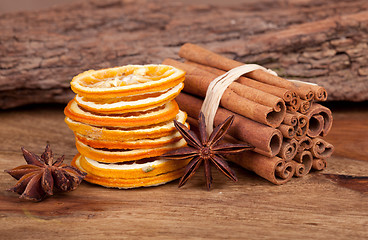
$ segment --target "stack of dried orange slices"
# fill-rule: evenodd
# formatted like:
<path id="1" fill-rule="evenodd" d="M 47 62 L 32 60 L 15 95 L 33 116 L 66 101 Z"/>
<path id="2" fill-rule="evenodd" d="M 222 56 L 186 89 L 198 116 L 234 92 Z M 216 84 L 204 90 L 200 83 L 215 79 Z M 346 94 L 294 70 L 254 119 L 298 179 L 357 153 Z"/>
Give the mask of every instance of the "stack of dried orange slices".
<path id="1" fill-rule="evenodd" d="M 86 181 L 108 187 L 129 188 L 158 185 L 179 178 L 183 173 L 188 161 L 164 160 L 158 157 L 168 151 L 185 146 L 186 142 L 175 128 L 173 123 L 174 119 L 186 125 L 186 113 L 180 111 L 178 106 L 174 99 L 182 90 L 185 73 L 181 70 L 167 65 L 129 65 L 113 68 L 87 71 L 74 77 L 71 83 L 72 90 L 77 94 L 74 99 L 70 101 L 64 111 L 66 116 L 65 121 L 75 134 L 76 140 L 76 147 L 79 152 L 72 161 L 72 165 L 87 173 Z"/>

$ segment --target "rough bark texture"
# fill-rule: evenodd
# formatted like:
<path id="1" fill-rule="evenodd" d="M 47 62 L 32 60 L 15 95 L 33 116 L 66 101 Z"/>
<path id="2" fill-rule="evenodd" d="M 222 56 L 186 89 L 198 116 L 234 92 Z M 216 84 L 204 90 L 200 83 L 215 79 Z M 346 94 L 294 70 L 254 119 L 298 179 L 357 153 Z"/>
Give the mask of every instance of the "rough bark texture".
<path id="1" fill-rule="evenodd" d="M 130 64 L 160 63 L 165 58 L 178 58 L 177 52 L 183 43 L 192 42 L 247 63 L 257 63 L 273 69 L 282 76 L 319 83 L 329 91 L 329 100 L 342 100 L 359 101 L 368 100 L 368 2 L 364 0 L 356 0 L 347 2 L 330 0 L 322 1 L 304 0 L 296 1 L 274 0 L 264 0 L 252 1 L 233 7 L 206 5 L 191 5 L 162 0 L 152 1 L 109 0 L 107 1 L 87 0 L 43 11 L 6 14 L 0 15 L 0 108 L 8 108 L 30 103 L 49 102 L 67 102 L 73 95 L 69 88 L 69 83 L 73 76 L 87 69 L 95 69 Z"/>

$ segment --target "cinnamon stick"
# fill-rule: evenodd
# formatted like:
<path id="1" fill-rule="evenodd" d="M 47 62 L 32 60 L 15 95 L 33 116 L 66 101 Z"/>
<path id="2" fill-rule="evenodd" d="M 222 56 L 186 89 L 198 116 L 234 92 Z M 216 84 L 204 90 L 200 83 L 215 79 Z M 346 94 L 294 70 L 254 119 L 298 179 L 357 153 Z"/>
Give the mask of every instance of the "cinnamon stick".
<path id="1" fill-rule="evenodd" d="M 331 130 L 333 119 L 331 111 L 327 108 L 319 104 L 315 103 L 305 115 L 308 117 L 309 121 L 309 128 L 307 132 L 307 134 L 311 137 L 316 137 L 320 135 L 322 136 L 326 136 L 329 132 Z"/>
<path id="2" fill-rule="evenodd" d="M 292 81 L 297 87 L 295 91 L 303 100 L 310 101 L 313 99 L 314 99 L 315 94 L 314 93 L 310 88 L 303 87 L 297 84 L 298 83 L 301 81 Z"/>
<path id="3" fill-rule="evenodd" d="M 178 55 L 192 62 L 198 63 L 204 65 L 223 70 L 228 71 L 236 67 L 243 65 L 243 63 L 224 57 L 194 44 L 186 43 L 181 48 Z M 296 87 L 293 83 L 287 80 L 274 75 L 266 71 L 258 69 L 251 72 L 245 74 L 246 77 L 250 78 L 269 85 L 280 88 L 284 88 L 292 91 L 294 97 Z M 294 112 L 298 110 L 300 106 L 300 100 L 293 98 L 287 100 L 289 105 L 288 108 L 289 110 Z M 250 81 L 244 79 L 243 77 L 238 80 L 241 83 L 248 84 L 246 83 Z"/>
<path id="4" fill-rule="evenodd" d="M 295 96 L 297 97 L 293 97 L 292 101 L 287 105 L 287 110 L 293 113 L 298 111 L 300 108 L 301 104 L 301 100 L 299 96 Z"/>
<path id="5" fill-rule="evenodd" d="M 294 113 L 295 117 L 296 116 L 298 120 L 298 125 L 302 128 L 308 126 L 308 117 L 306 115 L 296 112 L 298 113 Z"/>
<path id="6" fill-rule="evenodd" d="M 286 163 L 283 159 L 276 157 L 267 157 L 261 154 L 255 152 L 246 154 L 244 152 L 239 154 L 233 155 L 227 155 L 226 159 L 237 164 L 242 167 L 250 171 L 254 172 L 258 175 L 273 183 L 278 185 L 283 184 L 289 181 L 292 177 L 295 171 L 294 165 L 290 162 Z M 194 126 L 194 130 L 198 132 L 198 119 L 188 116 L 187 121 L 190 125 L 190 126 Z M 233 143 L 239 143 L 239 141 L 231 136 L 226 135 L 224 139 L 225 141 Z"/>
<path id="7" fill-rule="evenodd" d="M 220 105 L 234 112 L 251 119 L 262 123 L 272 127 L 276 127 L 280 125 L 284 117 L 286 111 L 285 104 L 282 99 L 275 96 L 250 87 L 244 86 L 238 83 L 232 83 L 229 88 L 225 90 L 220 102 Z M 179 68 L 187 72 L 183 91 L 189 93 L 205 98 L 207 89 L 213 79 L 217 77 L 216 75 L 187 64 L 170 59 L 166 59 L 162 63 Z"/>
<path id="8" fill-rule="evenodd" d="M 294 176 L 297 177 L 301 177 L 305 175 L 306 175 L 305 167 L 304 164 L 299 163 L 294 161 L 292 161 L 293 164 L 295 169 Z"/>
<path id="9" fill-rule="evenodd" d="M 299 144 L 298 144 L 297 140 L 293 139 L 284 139 L 284 141 L 282 143 L 280 151 L 278 154 L 278 156 L 288 162 L 289 161 L 290 161 L 294 158 L 297 153 L 297 149 L 299 148 Z"/>
<path id="10" fill-rule="evenodd" d="M 306 163 L 304 162 L 309 161 L 311 163 L 313 159 L 313 156 L 311 152 L 306 150 L 305 151 L 299 152 L 296 154 L 293 160 L 300 163 Z"/>
<path id="11" fill-rule="evenodd" d="M 295 166 L 290 162 L 286 163 L 283 159 L 276 157 L 272 157 L 270 158 L 260 154 L 254 152 L 246 154 L 244 152 L 239 154 L 233 155 L 227 155 L 226 159 L 237 164 L 242 167 L 250 171 L 254 172 L 258 175 L 275 184 L 279 185 L 288 182 L 292 177 L 295 171 Z M 188 116 L 187 121 L 190 125 L 190 126 L 194 126 L 194 130 L 198 132 L 198 120 L 192 117 Z M 239 143 L 239 141 L 231 136 L 226 135 L 224 139 L 225 141 L 233 143 Z"/>
<path id="12" fill-rule="evenodd" d="M 236 155 L 228 156 L 229 160 L 243 167 L 248 170 L 255 172 L 258 175 L 277 185 L 283 184 L 289 181 L 292 177 L 295 171 L 294 165 L 290 162 L 286 162 L 282 159 L 278 157 L 267 157 L 263 155 L 250 151 L 246 151 Z"/>
<path id="13" fill-rule="evenodd" d="M 296 128 L 293 126 L 288 125 L 284 124 L 282 124 L 276 129 L 280 130 L 284 137 L 284 138 L 288 138 L 289 139 L 293 138 L 296 132 Z"/>
<path id="14" fill-rule="evenodd" d="M 229 130 L 229 134 L 233 137 L 242 141 L 249 143 L 255 147 L 254 151 L 265 155 L 271 157 L 276 155 L 280 151 L 282 139 L 282 135 L 280 131 L 249 119 L 237 114 L 223 108 L 219 108 L 215 117 L 214 125 L 217 125 L 224 121 L 227 117 L 231 115 L 235 115 L 234 122 Z M 179 105 L 180 109 L 184 111 L 191 117 L 197 119 L 200 111 L 203 100 L 182 92 L 177 96 L 176 100 Z"/>
<path id="15" fill-rule="evenodd" d="M 312 144 L 311 151 L 314 157 L 317 158 L 321 158 L 325 159 L 330 157 L 332 154 L 334 150 L 334 146 L 331 144 L 320 138 L 314 138 L 316 139 L 312 139 Z"/>
<path id="16" fill-rule="evenodd" d="M 218 109 L 215 119 L 215 125 L 225 120 L 230 114 L 235 114 L 235 120 L 229 131 L 230 136 L 253 145 L 255 149 L 238 155 L 228 156 L 230 160 L 268 180 L 275 184 L 281 184 L 290 180 L 291 176 L 302 177 L 309 173 L 312 168 L 321 170 L 326 167 L 326 158 L 330 157 L 335 148 L 320 137 L 327 135 L 331 128 L 332 122 L 332 115 L 329 109 L 312 101 L 316 100 L 323 101 L 328 96 L 324 89 L 320 87 L 293 80 L 289 81 L 274 75 L 268 71 L 260 70 L 254 70 L 241 77 L 227 88 L 220 103 L 222 107 Z M 224 73 L 243 64 L 192 44 L 184 44 L 178 54 L 187 60 L 183 63 L 168 59 L 162 62 L 187 71 L 184 91 L 205 98 L 208 86 L 213 79 Z M 177 102 L 182 110 L 187 112 L 189 116 L 197 119 L 202 106 L 202 100 L 182 92 L 177 98 Z M 266 106 L 270 108 L 275 112 L 282 108 L 277 109 L 278 100 L 284 104 L 283 117 L 277 126 L 265 122 L 267 114 Z M 272 89 L 278 89 L 274 93 Z M 250 107 L 246 107 L 247 103 Z"/>
<path id="17" fill-rule="evenodd" d="M 312 104 L 311 101 L 307 100 L 302 100 L 300 101 L 300 105 L 299 109 L 300 113 L 304 114 L 309 111 L 310 108 Z"/>
<path id="18" fill-rule="evenodd" d="M 296 127 L 298 126 L 298 119 L 295 115 L 290 113 L 291 112 L 287 112 L 285 115 L 283 122 L 284 124 Z"/>
<path id="19" fill-rule="evenodd" d="M 230 59 L 215 53 L 196 45 L 190 43 L 186 43 L 180 48 L 179 52 L 179 56 L 188 60 L 212 67 L 221 69 L 227 71 L 239 66 L 243 65 L 243 63 Z M 270 85 L 288 89 L 295 90 L 296 88 L 294 84 L 284 79 L 259 69 L 245 74 L 245 76 Z"/>
<path id="20" fill-rule="evenodd" d="M 301 81 L 295 81 L 294 83 L 297 87 L 297 92 L 300 91 L 309 91 L 313 92 L 314 99 L 318 101 L 326 101 L 328 96 L 326 89 L 320 86 L 313 84 L 306 83 Z"/>
<path id="21" fill-rule="evenodd" d="M 296 93 L 295 92 L 285 88 L 282 88 L 274 86 L 271 87 L 270 85 L 242 76 L 236 81 L 239 83 L 243 85 L 248 86 L 279 97 L 283 99 L 286 102 L 291 102 L 296 95 Z M 185 63 L 196 67 L 219 76 L 227 72 L 220 69 L 208 66 L 203 65 L 195 62 L 189 61 L 185 61 Z"/>
<path id="22" fill-rule="evenodd" d="M 305 135 L 306 137 L 309 127 L 309 120 L 307 116 L 302 114 L 298 112 L 293 113 L 293 114 L 298 120 L 298 124 L 295 135 L 295 138 L 298 140 L 302 139 Z"/>
<path id="23" fill-rule="evenodd" d="M 318 136 L 322 133 L 324 125 L 324 118 L 320 115 L 312 115 L 309 120 L 309 124 L 310 126 L 307 132 L 308 136 L 314 138 Z"/>
<path id="24" fill-rule="evenodd" d="M 309 137 L 305 136 L 298 141 L 299 145 L 299 147 L 297 151 L 300 152 L 307 150 L 308 150 L 313 146 L 313 142 L 312 141 Z"/>
<path id="25" fill-rule="evenodd" d="M 312 168 L 316 170 L 322 170 L 326 168 L 327 166 L 327 161 L 324 159 L 314 158 L 312 164 Z"/>
<path id="26" fill-rule="evenodd" d="M 311 152 L 307 151 L 301 151 L 303 152 L 298 152 L 294 158 L 294 160 L 293 161 L 303 165 L 303 168 L 302 168 L 298 165 L 294 167 L 299 170 L 295 172 L 295 177 L 300 177 L 304 176 L 309 173 L 312 167 L 313 159 Z"/>

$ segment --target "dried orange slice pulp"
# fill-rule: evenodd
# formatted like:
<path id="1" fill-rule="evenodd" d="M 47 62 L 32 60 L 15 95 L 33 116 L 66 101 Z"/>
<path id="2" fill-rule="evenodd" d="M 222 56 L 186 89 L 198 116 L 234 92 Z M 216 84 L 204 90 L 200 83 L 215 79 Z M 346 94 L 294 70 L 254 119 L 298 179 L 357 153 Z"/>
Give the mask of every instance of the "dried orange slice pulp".
<path id="1" fill-rule="evenodd" d="M 79 152 L 72 161 L 72 165 L 87 173 L 86 181 L 108 187 L 130 188 L 159 185 L 178 178 L 182 175 L 189 160 L 182 161 L 164 160 L 159 159 L 160 155 L 171 150 L 186 146 L 186 142 L 176 130 L 172 120 L 174 119 L 188 126 L 186 122 L 187 114 L 179 110 L 177 103 L 173 99 L 182 91 L 185 72 L 179 69 L 166 65 L 129 65 L 120 67 L 97 70 L 89 70 L 74 77 L 71 83 L 72 90 L 77 94 L 64 110 L 66 116 L 65 121 L 73 131 L 76 137 L 76 147 Z"/>
<path id="2" fill-rule="evenodd" d="M 78 141 L 93 148 L 119 149 L 145 149 L 150 148 L 161 147 L 178 141 L 183 138 L 178 131 L 170 135 L 157 138 L 140 139 L 133 141 L 116 141 L 100 140 L 96 140 L 91 138 L 87 136 L 83 136 L 77 133 L 75 135 Z"/>
<path id="3" fill-rule="evenodd" d="M 164 173 L 149 177 L 125 178 L 115 178 L 103 177 L 99 176 L 89 173 L 82 167 L 80 163 L 81 155 L 77 154 L 74 158 L 71 164 L 72 166 L 76 167 L 82 171 L 87 172 L 87 176 L 83 179 L 91 183 L 96 184 L 107 187 L 126 189 L 130 188 L 145 187 L 161 185 L 179 178 L 183 175 L 185 168 L 178 169 L 170 172 Z"/>
<path id="4" fill-rule="evenodd" d="M 125 66 L 98 70 L 89 70 L 74 77 L 71 83 L 71 87 L 74 92 L 89 99 L 108 99 L 147 93 L 159 92 L 173 87 L 184 81 L 185 72 L 179 69 L 166 65 L 129 65 Z"/>
<path id="5" fill-rule="evenodd" d="M 158 158 L 148 162 L 140 163 L 135 162 L 128 164 L 106 164 L 100 163 L 96 161 L 81 155 L 79 162 L 80 166 L 88 173 L 98 176 L 106 178 L 125 178 L 125 179 L 150 177 L 169 172 L 185 167 L 190 160 L 165 160 Z"/>
<path id="6" fill-rule="evenodd" d="M 180 83 L 169 89 L 165 89 L 165 91 L 153 94 L 155 96 L 149 97 L 144 97 L 131 101 L 124 99 L 117 98 L 113 98 L 106 100 L 101 101 L 101 99 L 92 100 L 92 101 L 84 96 L 78 95 L 74 98 L 78 105 L 90 111 L 108 114 L 117 114 L 131 112 L 148 110 L 159 106 L 165 103 L 174 99 L 180 92 L 184 88 L 184 83 Z"/>
<path id="7" fill-rule="evenodd" d="M 176 132 L 175 125 L 174 127 L 173 121 L 169 121 L 162 123 L 141 127 L 133 128 L 108 127 L 104 127 L 94 126 L 80 122 L 74 121 L 67 117 L 66 116 L 65 121 L 71 130 L 81 135 L 88 136 L 91 138 L 99 140 L 124 141 L 128 141 L 141 139 L 152 138 L 157 138 L 170 135 Z M 179 111 L 175 119 L 180 122 L 184 124 L 187 117 L 186 113 Z"/>
<path id="8" fill-rule="evenodd" d="M 99 162 L 108 163 L 112 163 L 125 162 L 147 158 L 159 156 L 171 150 L 177 149 L 186 146 L 186 140 L 182 139 L 176 142 L 159 147 L 154 148 L 142 149 L 131 149 L 127 150 L 117 149 L 96 149 L 89 146 L 81 142 L 76 138 L 76 147 L 79 153 L 87 157 L 95 160 Z"/>
<path id="9" fill-rule="evenodd" d="M 88 124 L 100 126 L 110 126 L 131 127 L 135 127 L 155 124 L 167 121 L 174 119 L 178 112 L 179 112 L 179 108 L 177 104 L 174 100 L 168 102 L 163 105 L 150 110 L 145 111 L 131 112 L 123 114 L 107 115 L 102 114 L 98 113 L 90 112 L 79 107 L 75 100 L 71 100 L 68 104 L 64 111 L 65 115 L 71 119 L 78 122 L 82 122 Z"/>

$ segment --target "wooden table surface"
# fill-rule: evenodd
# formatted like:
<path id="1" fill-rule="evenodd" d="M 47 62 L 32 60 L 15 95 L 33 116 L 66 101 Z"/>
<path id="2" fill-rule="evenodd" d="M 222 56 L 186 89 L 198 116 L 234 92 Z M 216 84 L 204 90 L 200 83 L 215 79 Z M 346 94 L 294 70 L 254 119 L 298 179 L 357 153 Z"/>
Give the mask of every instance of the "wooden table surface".
<path id="1" fill-rule="evenodd" d="M 129 190 L 108 189 L 83 182 L 75 191 L 65 194 L 59 194 L 39 203 L 26 202 L 19 199 L 17 194 L 5 191 L 17 182 L 6 173 L 0 171 L 0 239 L 143 239 L 147 238 L 168 239 L 196 239 L 200 238 L 217 239 L 368 239 L 368 188 L 366 178 L 354 182 L 349 179 L 340 178 L 339 184 L 324 174 L 331 174 L 361 176 L 368 176 L 368 103 L 342 105 L 340 102 L 331 105 L 334 115 L 334 124 L 327 140 L 335 145 L 336 151 L 330 159 L 327 170 L 312 173 L 303 178 L 295 178 L 283 186 L 276 186 L 250 172 L 233 165 L 239 179 L 238 183 L 233 183 L 214 170 L 214 182 L 212 191 L 206 191 L 202 171 L 198 172 L 182 189 L 177 188 L 178 180 L 162 186 Z M 21 146 L 40 155 L 48 141 L 57 157 L 65 153 L 68 164 L 76 153 L 73 135 L 64 122 L 63 105 L 39 105 L 19 108 L 0 112 L 0 169 L 9 169 L 24 163 L 20 147 Z"/>

